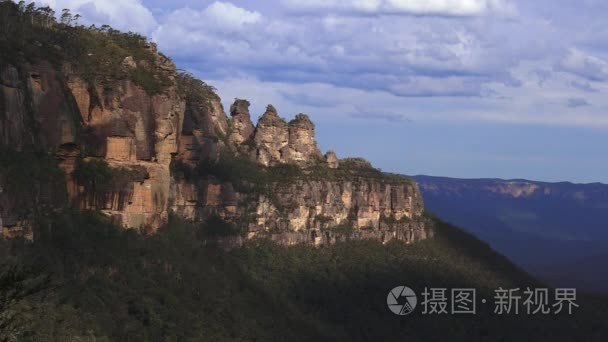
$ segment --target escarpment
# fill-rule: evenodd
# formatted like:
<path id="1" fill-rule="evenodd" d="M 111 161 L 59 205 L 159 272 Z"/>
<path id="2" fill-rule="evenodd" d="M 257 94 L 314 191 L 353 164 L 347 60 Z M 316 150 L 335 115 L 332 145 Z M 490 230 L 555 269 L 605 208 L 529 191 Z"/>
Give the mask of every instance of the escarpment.
<path id="1" fill-rule="evenodd" d="M 73 60 L 67 57 L 51 60 L 41 57 L 0 59 L 0 146 L 4 162 L 11 163 L 10 153 L 53 157 L 44 161 L 54 177 L 32 180 L 32 187 L 20 196 L 18 187 L 10 186 L 15 170 L 8 165 L 0 166 L 0 224 L 7 235 L 23 230 L 36 212 L 22 208 L 74 208 L 99 210 L 123 226 L 154 231 L 169 219 L 170 213 L 194 221 L 220 220 L 240 232 L 241 239 L 267 236 L 283 244 L 304 243 L 321 244 L 349 238 L 371 238 L 387 241 L 394 239 L 416 241 L 432 235 L 432 230 L 423 217 L 423 204 L 416 183 L 404 177 L 385 174 L 356 159 L 339 160 L 335 153 L 321 154 L 315 138 L 315 126 L 306 114 L 298 114 L 289 122 L 282 118 L 271 104 L 253 125 L 247 100 L 236 99 L 230 107 L 230 118 L 213 88 L 189 75 L 177 72 L 175 65 L 144 40 L 124 34 L 104 31 L 82 32 L 101 39 L 110 40 L 119 46 L 110 69 L 89 71 L 86 58 L 103 58 L 101 49 Z M 31 165 L 39 174 L 41 165 Z M 131 45 L 122 47 L 125 40 Z"/>

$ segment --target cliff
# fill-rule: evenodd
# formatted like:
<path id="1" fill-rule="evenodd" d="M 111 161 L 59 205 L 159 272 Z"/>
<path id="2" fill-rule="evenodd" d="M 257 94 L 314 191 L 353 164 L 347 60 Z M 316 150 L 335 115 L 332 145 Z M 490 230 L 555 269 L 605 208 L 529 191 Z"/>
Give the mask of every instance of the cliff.
<path id="1" fill-rule="evenodd" d="M 215 218 L 237 228 L 245 239 L 265 235 L 286 244 L 308 242 L 317 244 L 350 237 L 370 237 L 387 241 L 394 238 L 409 241 L 422 239 L 433 234 L 422 217 L 423 204 L 416 184 L 407 178 L 385 175 L 367 164 L 351 160 L 340 161 L 332 151 L 323 158 L 315 139 L 315 126 L 307 115 L 299 114 L 289 122 L 280 117 L 277 109 L 269 105 L 254 127 L 249 112 L 249 102 L 238 98 L 230 108 L 230 118 L 225 113 L 220 99 L 211 87 L 187 74 L 178 72 L 170 59 L 157 52 L 155 45 L 134 34 L 125 34 L 106 28 L 84 28 L 49 22 L 35 17 L 30 21 L 22 19 L 4 27 L 2 38 L 13 50 L 0 54 L 0 148 L 25 154 L 51 155 L 65 174 L 65 201 L 37 198 L 26 204 L 33 207 L 46 203 L 55 208 L 68 206 L 101 211 L 125 227 L 144 228 L 153 232 L 167 221 L 171 211 L 184 218 L 202 222 Z M 17 212 L 15 191 L 0 191 L 0 217 L 7 231 L 21 230 L 36 211 Z M 11 13 L 17 18 L 29 15 L 10 3 L 0 3 L 0 15 Z M 34 180 L 38 192 L 48 187 L 48 182 Z M 18 42 L 10 37 L 13 30 L 25 32 Z M 2 187 L 11 182 L 3 170 Z"/>

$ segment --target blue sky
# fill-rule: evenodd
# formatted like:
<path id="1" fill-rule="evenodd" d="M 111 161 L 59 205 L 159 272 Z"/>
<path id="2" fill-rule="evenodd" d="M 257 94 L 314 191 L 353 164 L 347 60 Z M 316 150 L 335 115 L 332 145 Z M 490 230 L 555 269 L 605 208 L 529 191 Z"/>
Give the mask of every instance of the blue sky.
<path id="1" fill-rule="evenodd" d="M 177 0 L 42 0 L 56 9 L 68 8 L 83 15 L 86 23 L 108 23 L 117 28 L 143 33 L 158 43 L 161 50 L 174 59 L 178 67 L 188 70 L 216 87 L 226 106 L 236 97 L 250 99 L 254 116 L 260 115 L 267 103 L 273 103 L 284 117 L 290 118 L 301 111 L 309 114 L 317 125 L 319 145 L 324 149 L 334 149 L 341 156 L 364 156 L 386 171 L 461 177 L 526 178 L 545 181 L 608 182 L 608 26 L 605 22 L 608 4 L 605 0 L 319 0 L 232 1 Z"/>

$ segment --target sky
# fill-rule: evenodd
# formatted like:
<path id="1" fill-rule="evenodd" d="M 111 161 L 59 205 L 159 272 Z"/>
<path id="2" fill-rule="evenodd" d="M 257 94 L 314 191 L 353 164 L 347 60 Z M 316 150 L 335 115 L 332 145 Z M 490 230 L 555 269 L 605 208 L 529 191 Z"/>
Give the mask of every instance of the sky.
<path id="1" fill-rule="evenodd" d="M 118 29 L 135 31 L 146 35 L 182 69 L 189 71 L 217 88 L 227 109 L 235 97 L 249 99 L 254 121 L 271 102 L 282 116 L 289 119 L 301 112 L 309 114 L 316 124 L 319 145 L 324 150 L 335 150 L 340 157 L 359 156 L 366 158 L 385 171 L 467 178 L 522 178 L 547 181 L 608 182 L 608 26 L 605 22 L 608 4 L 605 0 L 320 0 L 217 1 L 196 0 L 44 0 L 37 3 L 82 14 L 84 24 L 109 24 Z"/>

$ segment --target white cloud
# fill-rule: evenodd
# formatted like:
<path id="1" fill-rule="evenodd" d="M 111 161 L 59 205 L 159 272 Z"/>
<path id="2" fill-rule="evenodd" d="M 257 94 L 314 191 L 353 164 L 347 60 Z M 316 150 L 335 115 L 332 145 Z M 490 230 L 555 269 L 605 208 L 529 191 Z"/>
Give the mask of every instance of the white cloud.
<path id="1" fill-rule="evenodd" d="M 489 12 L 502 12 L 510 9 L 510 5 L 502 0 L 385 0 L 386 11 L 390 12 L 401 13 L 428 14 L 461 15 L 465 16 L 472 15 L 477 15 Z"/>
<path id="2" fill-rule="evenodd" d="M 168 15 L 152 37 L 167 54 L 189 62 L 187 67 L 200 71 L 204 78 L 232 77 L 237 73 L 267 81 L 304 83 L 320 82 L 341 86 L 372 90 L 386 90 L 400 96 L 412 97 L 445 96 L 484 96 L 493 92 L 484 85 L 492 80 L 517 87 L 517 82 L 509 74 L 509 69 L 524 59 L 516 52 L 531 44 L 526 40 L 504 40 L 511 53 L 505 53 L 501 46 L 492 43 L 494 39 L 501 35 L 500 30 L 486 30 L 490 25 L 512 25 L 505 28 L 511 31 L 514 24 L 492 18 L 476 18 L 486 25 L 483 31 L 471 25 L 468 20 L 428 17 L 410 17 L 399 20 L 390 17 L 348 16 L 313 17 L 309 16 L 284 18 L 264 17 L 254 11 L 230 5 L 215 3 L 201 11 L 185 8 L 179 9 Z M 361 7 L 373 8 L 374 1 L 356 3 Z"/>
<path id="3" fill-rule="evenodd" d="M 97 25 L 108 24 L 117 29 L 138 32 L 144 34 L 148 34 L 156 28 L 157 23 L 151 11 L 142 4 L 140 0 L 122 0 L 118 1 L 114 0 L 37 0 L 36 4 L 44 4 L 50 6 L 58 13 L 63 9 L 70 9 L 73 14 L 77 13 L 82 15 L 82 20 L 84 23 Z"/>
<path id="4" fill-rule="evenodd" d="M 242 55 L 247 54 L 252 50 L 252 46 L 245 40 L 239 38 L 239 33 L 250 30 L 249 27 L 258 23 L 262 20 L 262 16 L 259 12 L 247 10 L 225 2 L 214 2 L 204 9 L 199 11 L 186 7 L 175 10 L 168 15 L 152 34 L 152 38 L 159 43 L 161 47 L 171 53 L 175 52 L 178 55 L 193 53 L 205 52 L 204 57 L 208 58 L 216 54 L 221 54 L 230 61 L 230 54 Z"/>
<path id="5" fill-rule="evenodd" d="M 313 0 L 288 3 L 290 10 L 328 15 L 284 16 L 279 2 L 252 3 L 244 8 L 228 2 L 216 1 L 203 8 L 174 6 L 165 8 L 156 21 L 140 0 L 109 1 L 105 0 L 47 0 L 59 12 L 63 6 L 80 13 L 90 22 L 111 24 L 121 29 L 134 30 L 151 35 L 162 51 L 173 57 L 180 68 L 188 69 L 217 87 L 225 101 L 235 97 L 247 97 L 259 104 L 261 112 L 268 101 L 293 111 L 308 110 L 323 117 L 362 118 L 395 120 L 410 118 L 415 121 L 434 120 L 466 120 L 559 125 L 606 126 L 605 114 L 608 109 L 608 60 L 598 45 L 592 46 L 576 40 L 585 34 L 564 29 L 546 17 L 524 11 L 516 19 L 485 15 L 508 10 L 512 0 L 427 0 L 398 1 L 394 0 Z M 561 8 L 536 3 L 528 5 L 549 11 Z M 382 14 L 406 14 L 399 18 Z M 530 10 L 520 1 L 521 10 Z M 578 45 L 585 49 L 570 49 Z"/>
<path id="6" fill-rule="evenodd" d="M 236 6 L 231 3 L 225 2 L 220 2 L 216 1 L 206 8 L 203 13 L 208 19 L 213 20 L 215 24 L 227 27 L 233 27 L 239 29 L 245 25 L 258 23 L 262 19 L 262 15 L 255 11 L 250 11 Z"/>
<path id="7" fill-rule="evenodd" d="M 453 76 L 443 78 L 423 77 L 412 77 L 406 80 L 406 82 L 394 84 L 388 89 L 395 95 L 407 97 L 427 97 L 450 96 L 462 96 L 466 97 L 481 96 L 485 96 L 489 95 L 493 92 L 483 86 L 483 81 L 477 79 L 473 77 L 457 77 Z"/>
<path id="8" fill-rule="evenodd" d="M 427 123 L 442 123 L 485 122 L 489 123 L 608 128 L 608 118 L 605 114 L 607 108 L 604 94 L 608 87 L 601 88 L 597 93 L 584 93 L 585 98 L 573 92 L 567 81 L 574 77 L 567 74 L 556 74 L 541 87 L 535 79 L 529 79 L 518 88 L 497 84 L 492 84 L 501 96 L 479 97 L 447 96 L 429 97 L 432 92 L 447 95 L 451 92 L 457 92 L 459 87 L 467 91 L 466 80 L 460 79 L 448 80 L 446 85 L 430 80 L 415 80 L 420 83 L 408 89 L 404 86 L 403 92 L 416 92 L 418 87 L 423 87 L 425 96 L 406 97 L 387 91 L 373 91 L 321 83 L 266 81 L 244 76 L 209 80 L 217 88 L 225 106 L 229 106 L 234 97 L 248 98 L 252 104 L 252 115 L 257 116 L 263 112 L 267 103 L 274 103 L 283 117 L 291 117 L 299 112 L 307 112 L 315 122 L 340 122 L 354 118 L 374 122 L 387 120 L 392 121 L 412 121 L 420 124 Z M 517 70 L 516 77 L 527 74 L 538 65 L 527 65 Z M 467 89 L 473 93 L 479 89 L 473 88 Z"/>
<path id="9" fill-rule="evenodd" d="M 305 1 L 297 0 L 283 0 L 283 5 L 289 10 L 297 12 L 308 12 L 329 11 L 366 15 L 427 15 L 450 16 L 474 16 L 492 12 L 506 14 L 512 14 L 516 11 L 513 4 L 504 0 L 353 0 L 309 0 Z"/>
<path id="10" fill-rule="evenodd" d="M 589 55 L 578 49 L 571 49 L 566 57 L 561 60 L 556 67 L 556 70 L 568 72 L 593 81 L 604 81 L 608 79 L 608 62 L 600 58 Z"/>

